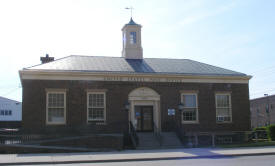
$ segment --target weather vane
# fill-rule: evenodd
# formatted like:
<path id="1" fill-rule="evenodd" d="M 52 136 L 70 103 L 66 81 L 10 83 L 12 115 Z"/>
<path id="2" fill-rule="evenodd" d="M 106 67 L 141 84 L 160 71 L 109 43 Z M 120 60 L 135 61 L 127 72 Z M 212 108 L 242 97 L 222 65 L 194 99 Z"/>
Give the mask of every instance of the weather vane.
<path id="1" fill-rule="evenodd" d="M 132 10 L 135 9 L 131 6 L 132 7 L 127 7 L 124 9 L 131 10 L 131 19 L 132 17 Z"/>

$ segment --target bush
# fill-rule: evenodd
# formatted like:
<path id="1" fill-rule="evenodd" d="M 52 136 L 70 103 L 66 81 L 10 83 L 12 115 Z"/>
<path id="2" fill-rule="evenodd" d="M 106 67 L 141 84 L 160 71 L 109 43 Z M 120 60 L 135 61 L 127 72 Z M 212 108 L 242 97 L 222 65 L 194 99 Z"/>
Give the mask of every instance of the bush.
<path id="1" fill-rule="evenodd" d="M 267 132 L 267 127 L 263 126 L 264 127 L 258 127 L 253 129 L 254 132 L 253 137 L 254 139 L 258 138 L 256 139 L 268 139 Z"/>
<path id="2" fill-rule="evenodd" d="M 267 132 L 269 140 L 274 141 L 275 141 L 275 124 L 271 125 L 270 124 L 267 128 Z"/>
<path id="3" fill-rule="evenodd" d="M 252 130 L 256 131 L 263 130 L 267 130 L 267 127 L 263 127 L 265 126 L 261 127 L 257 127 Z"/>

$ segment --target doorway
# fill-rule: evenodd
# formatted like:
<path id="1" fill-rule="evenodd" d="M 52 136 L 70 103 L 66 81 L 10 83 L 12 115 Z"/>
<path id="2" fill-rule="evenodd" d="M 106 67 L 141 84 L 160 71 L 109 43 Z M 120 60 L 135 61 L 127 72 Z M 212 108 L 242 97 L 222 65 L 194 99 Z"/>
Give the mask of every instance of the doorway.
<path id="1" fill-rule="evenodd" d="M 135 106 L 135 118 L 137 125 L 136 130 L 139 132 L 152 132 L 154 128 L 153 121 L 153 106 Z"/>

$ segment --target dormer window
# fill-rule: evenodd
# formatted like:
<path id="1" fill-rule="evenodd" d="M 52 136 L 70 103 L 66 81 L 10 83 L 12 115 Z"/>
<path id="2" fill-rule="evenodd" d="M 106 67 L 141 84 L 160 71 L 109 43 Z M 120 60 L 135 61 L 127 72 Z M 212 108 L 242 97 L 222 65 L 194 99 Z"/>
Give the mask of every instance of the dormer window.
<path id="1" fill-rule="evenodd" d="M 130 32 L 130 44 L 136 44 L 136 32 Z"/>

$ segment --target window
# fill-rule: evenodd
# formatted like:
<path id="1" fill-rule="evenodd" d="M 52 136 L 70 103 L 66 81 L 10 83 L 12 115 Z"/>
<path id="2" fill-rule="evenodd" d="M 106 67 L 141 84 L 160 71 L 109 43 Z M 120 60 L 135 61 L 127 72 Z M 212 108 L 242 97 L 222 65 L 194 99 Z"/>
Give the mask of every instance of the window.
<path id="1" fill-rule="evenodd" d="M 125 48 L 126 42 L 126 33 L 124 31 L 123 36 L 123 48 Z"/>
<path id="2" fill-rule="evenodd" d="M 130 44 L 136 44 L 136 32 L 130 32 Z"/>
<path id="3" fill-rule="evenodd" d="M 12 111 L 10 110 L 0 110 L 0 115 L 5 116 L 11 116 L 12 115 Z"/>
<path id="4" fill-rule="evenodd" d="M 47 119 L 47 124 L 65 124 L 66 122 L 65 117 L 66 119 L 66 94 L 65 90 L 57 90 L 55 91 L 51 91 L 47 92 L 47 113 L 46 117 Z"/>
<path id="5" fill-rule="evenodd" d="M 266 104 L 265 110 L 266 108 L 266 113 L 269 113 L 269 104 Z"/>
<path id="6" fill-rule="evenodd" d="M 184 108 L 182 112 L 182 119 L 183 123 L 194 122 L 198 122 L 198 115 L 197 98 L 197 94 L 195 93 L 183 93 L 181 97 L 181 98 Z"/>
<path id="7" fill-rule="evenodd" d="M 231 108 L 231 97 L 229 93 L 217 93 L 215 99 L 216 97 L 216 121 L 219 122 L 230 122 L 232 121 Z"/>
<path id="8" fill-rule="evenodd" d="M 88 92 L 87 97 L 88 102 L 87 100 L 88 108 L 88 121 L 105 121 L 105 92 Z"/>

